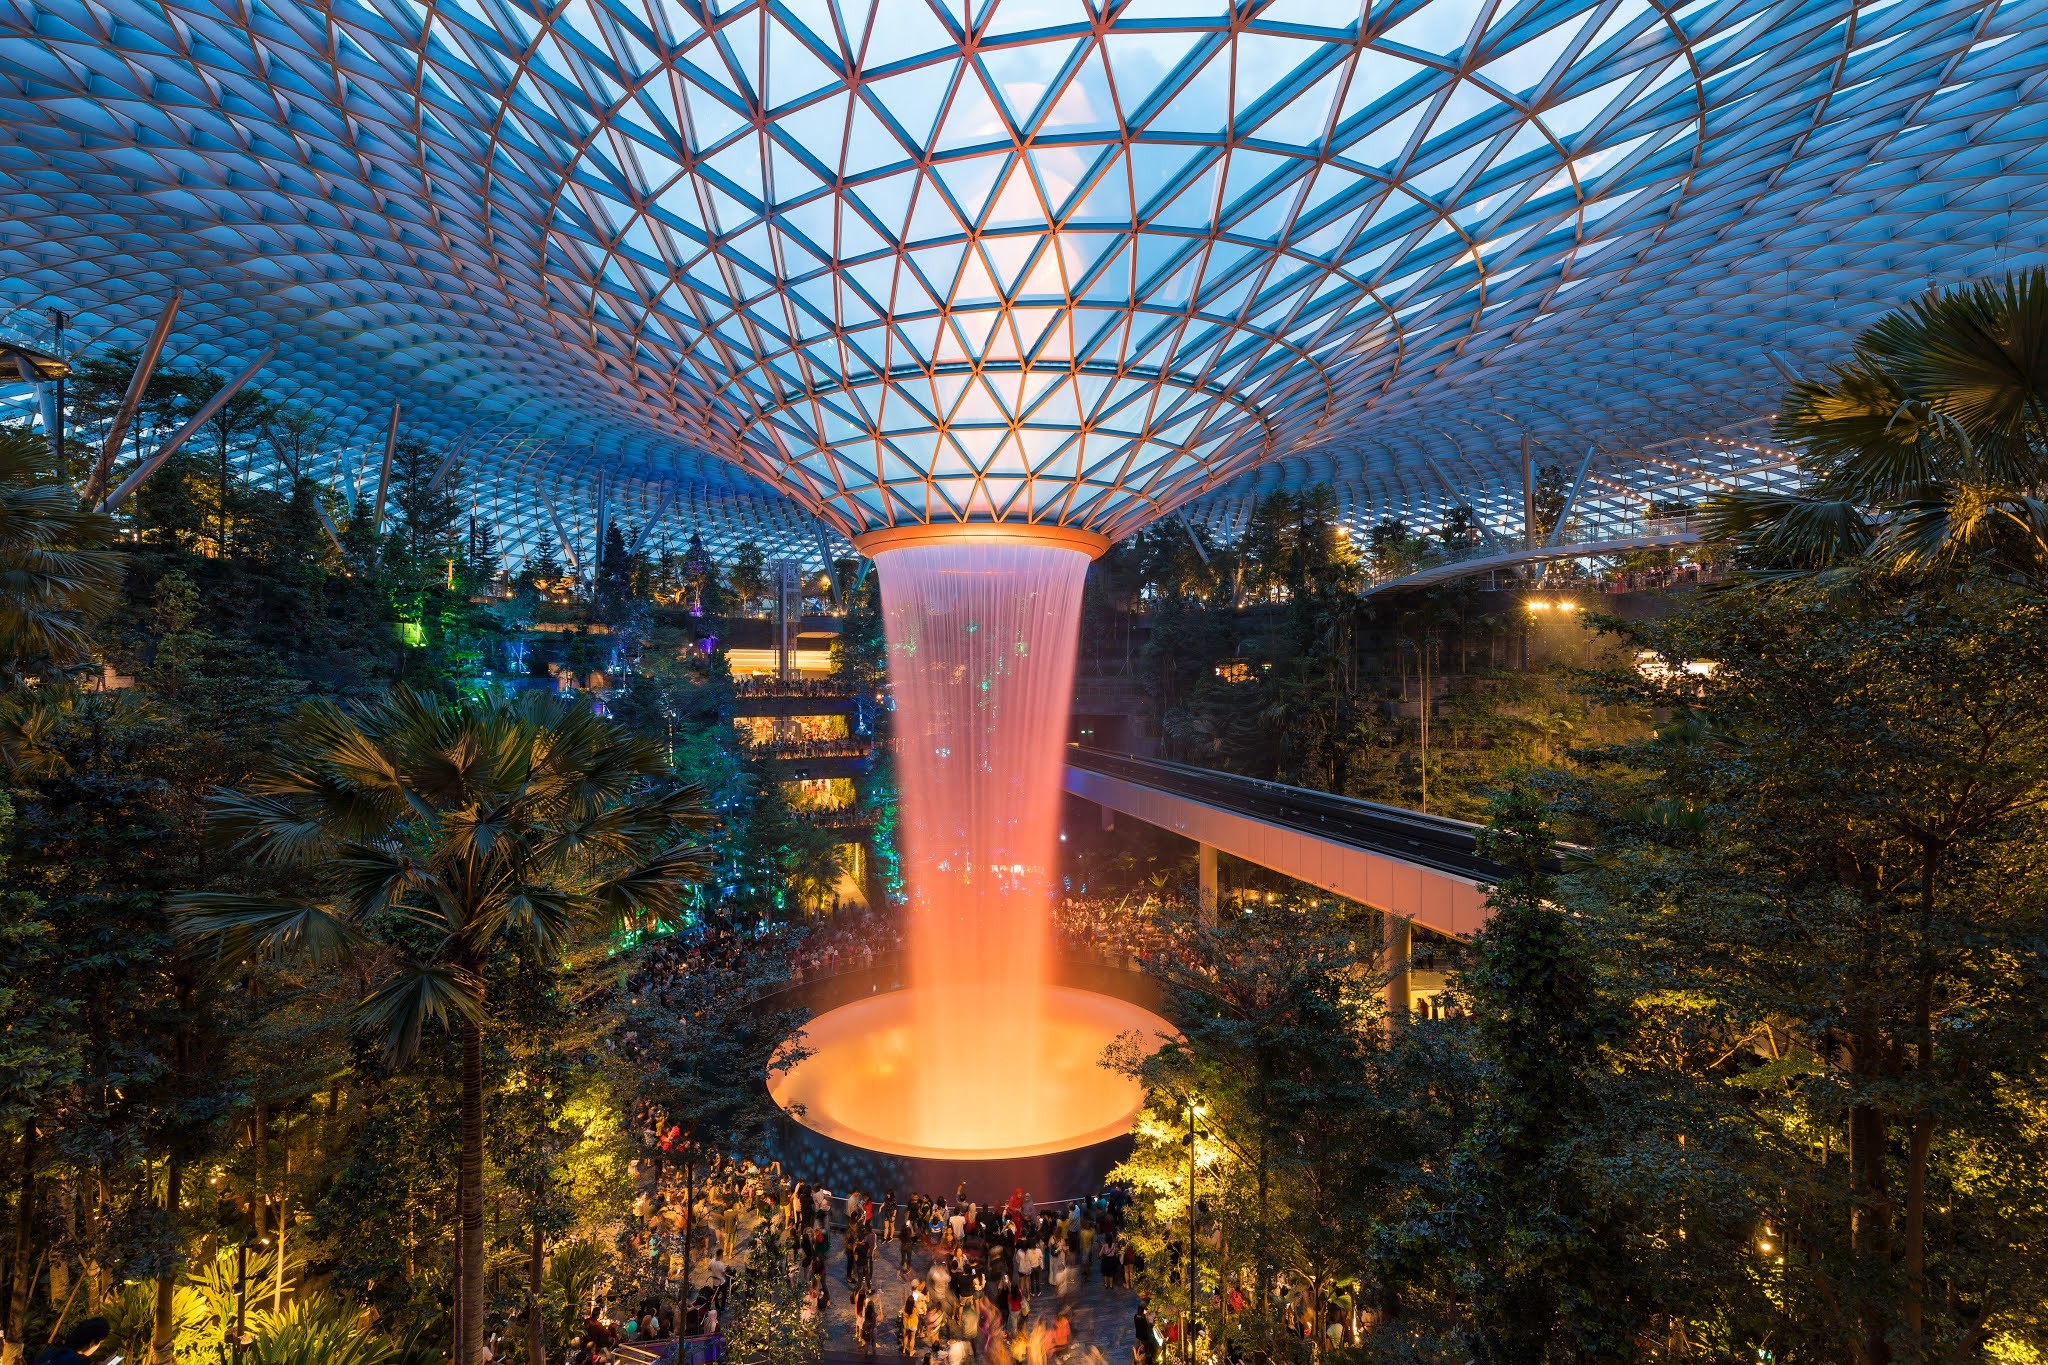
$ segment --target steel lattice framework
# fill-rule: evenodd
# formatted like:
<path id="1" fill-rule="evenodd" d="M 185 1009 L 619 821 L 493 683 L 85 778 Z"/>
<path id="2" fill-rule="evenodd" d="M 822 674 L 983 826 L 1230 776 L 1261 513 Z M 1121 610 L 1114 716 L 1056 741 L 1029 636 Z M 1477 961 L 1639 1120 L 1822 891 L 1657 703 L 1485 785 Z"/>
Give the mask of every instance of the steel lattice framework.
<path id="1" fill-rule="evenodd" d="M 1783 462 L 1758 425 L 1788 370 L 1822 364 L 1879 312 L 1933 284 L 2040 262 L 2048 245 L 2047 0 L 668 0 L 0 0 L 0 308 L 67 307 L 77 337 L 135 344 L 173 287 L 186 291 L 178 355 L 224 367 L 279 342 L 264 387 L 336 414 L 335 471 L 356 470 L 394 399 L 411 427 L 460 449 L 466 484 L 518 541 L 603 500 L 615 515 L 725 514 L 801 541 L 816 516 L 840 534 L 921 521 L 1018 519 L 1124 534 L 1178 507 L 1225 523 L 1270 488 L 1332 482 L 1355 520 L 1467 502 L 1489 521 L 1517 519 L 1525 457 L 1583 471 L 1587 504 L 1619 517 L 1679 490 L 1750 481 Z"/>

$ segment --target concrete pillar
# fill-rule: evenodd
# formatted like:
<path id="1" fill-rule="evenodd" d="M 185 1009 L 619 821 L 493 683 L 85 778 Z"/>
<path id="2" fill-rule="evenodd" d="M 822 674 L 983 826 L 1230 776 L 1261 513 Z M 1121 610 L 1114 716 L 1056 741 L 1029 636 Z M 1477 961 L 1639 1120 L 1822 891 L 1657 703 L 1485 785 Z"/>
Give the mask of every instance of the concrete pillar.
<path id="1" fill-rule="evenodd" d="M 1389 973 L 1385 988 L 1385 1005 L 1389 1021 L 1396 1024 L 1408 1022 L 1412 1013 L 1411 978 L 1412 948 L 1412 923 L 1408 918 L 1383 911 L 1381 917 L 1383 941 L 1383 969 Z"/>
<path id="2" fill-rule="evenodd" d="M 1198 844 L 1198 911 L 1199 921 L 1203 927 L 1212 928 L 1216 926 L 1220 892 L 1217 849 L 1212 845 Z"/>
<path id="3" fill-rule="evenodd" d="M 1115 829 L 1115 820 L 1116 812 L 1111 806 L 1104 804 L 1099 806 L 1100 818 L 1100 828 L 1105 831 L 1111 831 Z"/>

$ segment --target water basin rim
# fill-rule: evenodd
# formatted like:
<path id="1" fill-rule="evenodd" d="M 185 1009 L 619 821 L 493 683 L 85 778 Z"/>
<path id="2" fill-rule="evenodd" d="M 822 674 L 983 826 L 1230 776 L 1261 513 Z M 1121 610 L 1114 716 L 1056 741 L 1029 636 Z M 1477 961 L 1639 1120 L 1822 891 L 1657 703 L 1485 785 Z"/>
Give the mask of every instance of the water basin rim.
<path id="1" fill-rule="evenodd" d="M 1007 521 L 1003 522 L 940 522 L 886 527 L 854 535 L 851 542 L 859 552 L 871 558 L 888 551 L 916 546 L 979 543 L 1056 547 L 1079 551 L 1092 560 L 1103 556 L 1112 544 L 1109 538 L 1093 531 L 1057 525 Z"/>
<path id="2" fill-rule="evenodd" d="M 1136 1087 L 1129 1107 L 1084 1129 L 1028 1143 L 1005 1146 L 965 1147 L 928 1145 L 904 1138 L 867 1132 L 838 1116 L 819 1112 L 791 1113 L 791 1102 L 807 1105 L 800 1076 L 804 1068 L 822 1059 L 816 1050 L 797 1067 L 765 1077 L 771 1098 L 788 1120 L 835 1144 L 867 1152 L 912 1159 L 993 1163 L 1074 1152 L 1128 1135 L 1146 1104 L 1142 1087 Z M 1156 1046 L 1181 1036 L 1168 1020 L 1147 1007 L 1112 993 L 1070 986 L 1050 986 L 1046 995 L 1081 1007 L 1081 1014 L 1101 1014 L 1105 1009 L 1127 1027 L 1102 1036 L 1103 1045 L 1134 1032 L 1150 1034 Z M 853 999 L 817 1015 L 787 1041 L 803 1040 L 820 1025 L 835 1019 L 843 1025 L 879 1009 L 892 1012 L 904 1012 L 915 990 L 892 990 Z"/>

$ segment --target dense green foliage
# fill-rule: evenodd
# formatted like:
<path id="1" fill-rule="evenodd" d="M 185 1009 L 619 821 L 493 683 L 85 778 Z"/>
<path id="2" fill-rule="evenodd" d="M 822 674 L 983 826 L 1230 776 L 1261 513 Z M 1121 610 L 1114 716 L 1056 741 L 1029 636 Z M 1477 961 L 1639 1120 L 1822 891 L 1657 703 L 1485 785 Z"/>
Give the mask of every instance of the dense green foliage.
<path id="1" fill-rule="evenodd" d="M 1176 521 L 1160 524 L 1113 548 L 1089 575 L 1083 634 L 1083 680 L 1126 689 L 1126 707 L 1143 720 L 1169 758 L 1477 820 L 1502 774 L 1567 763 L 1577 746 L 1625 737 L 1638 717 L 1587 698 L 1570 674 L 1603 659 L 1600 647 L 1567 616 L 1531 616 L 1516 593 L 1481 593 L 1468 582 L 1365 598 L 1365 585 L 1469 549 L 1480 535 L 1467 513 L 1424 535 L 1395 520 L 1376 526 L 1361 546 L 1340 530 L 1327 489 L 1269 495 L 1257 504 L 1240 539 L 1221 544 L 1203 528 Z"/>
<path id="2" fill-rule="evenodd" d="M 246 391 L 140 490 L 125 540 L 50 472 L 42 439 L 0 430 L 0 552 L 10 571 L 0 614 L 0 758 L 8 787 L 0 849 L 0 1263 L 0 1323 L 9 1355 L 96 1311 L 116 1321 L 116 1346 L 135 1362 L 215 1359 L 222 1341 L 220 1259 L 258 1240 L 246 1295 L 252 1359 L 345 1359 L 336 1340 L 429 1360 L 446 1351 L 462 1297 L 516 1337 L 539 1278 L 556 1345 L 579 1296 L 559 1290 L 556 1263 L 617 1270 L 612 1222 L 627 1201 L 625 1117 L 649 1081 L 610 1050 L 620 939 L 570 930 L 593 919 L 775 919 L 791 883 L 836 877 L 836 852 L 736 758 L 722 657 L 695 648 L 699 627 L 649 618 L 686 586 L 712 632 L 731 599 L 718 564 L 694 536 L 679 553 L 657 541 L 608 582 L 607 599 L 555 602 L 506 576 L 491 530 L 459 514 L 439 450 L 400 434 L 381 524 L 368 490 L 354 503 L 302 477 L 328 434 L 310 415 Z M 628 836 L 617 801 L 593 822 L 529 821 L 527 854 L 493 863 L 520 887 L 473 904 L 483 914 L 455 931 L 437 857 L 450 810 L 378 824 L 361 800 L 383 781 L 369 752 L 410 747 L 457 716 L 471 728 L 441 735 L 443 757 L 539 723 L 553 742 L 574 732 L 631 749 L 631 783 L 704 785 L 718 836 L 641 877 L 588 877 Z M 218 386 L 219 376 L 160 370 L 133 430 L 145 451 Z M 81 429 L 103 418 L 125 388 L 131 356 L 87 359 L 71 394 Z M 622 662 L 608 700 L 615 723 L 553 697 L 552 665 L 584 675 Z M 180 899 L 231 950 L 219 959 L 176 932 Z M 619 791 L 585 747 L 550 749 L 596 791 Z M 393 897 L 341 872 L 410 859 Z M 318 790 L 321 820 L 348 825 L 308 841 L 290 803 Z M 469 1234 L 472 1293 L 461 1296 L 451 1255 L 460 1228 Z M 691 832 L 683 810 L 660 806 L 639 823 Z M 678 897 L 656 885 L 707 870 L 711 881 Z M 486 920 L 501 928 L 506 951 L 473 951 Z M 359 807 L 346 818 L 325 800 L 346 789 Z M 502 819 L 518 804 L 503 788 L 488 802 Z M 365 1037 L 364 997 L 381 1027 Z"/>

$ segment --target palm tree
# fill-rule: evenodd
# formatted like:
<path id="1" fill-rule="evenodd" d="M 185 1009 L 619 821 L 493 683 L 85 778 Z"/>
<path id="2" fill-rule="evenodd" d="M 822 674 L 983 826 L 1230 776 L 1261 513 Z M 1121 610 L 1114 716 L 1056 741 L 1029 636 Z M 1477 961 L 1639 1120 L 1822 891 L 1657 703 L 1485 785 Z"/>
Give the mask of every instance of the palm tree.
<path id="1" fill-rule="evenodd" d="M 321 967 L 352 959 L 368 962 L 370 984 L 354 1009 L 359 1024 L 379 1036 L 389 1065 L 409 1062 L 430 1022 L 453 1031 L 460 1049 L 456 1362 L 476 1365 L 483 1341 L 483 1036 L 491 1021 L 486 983 L 514 955 L 552 964 L 596 931 L 672 922 L 685 886 L 706 874 L 710 860 L 691 836 L 710 822 L 700 787 L 671 783 L 662 748 L 577 704 L 534 692 L 512 701 L 451 700 L 401 688 L 379 701 L 347 709 L 325 702 L 309 703 L 286 729 L 280 759 L 240 792 L 220 793 L 209 802 L 215 827 L 260 864 L 306 878 L 307 895 L 287 899 L 205 892 L 183 896 L 176 908 L 181 931 L 207 944 L 224 965 L 288 955 Z"/>
<path id="2" fill-rule="evenodd" d="M 24 431 L 0 428 L 0 688 L 19 690 L 32 678 L 64 674 L 92 661 L 89 622 L 113 608 L 118 598 L 123 568 L 111 517 L 79 507 L 77 493 L 57 477 L 46 443 Z"/>
<path id="3" fill-rule="evenodd" d="M 1776 568 L 1806 572 L 1859 559 L 1892 571 L 1922 573 L 1975 565 L 2037 585 L 2048 580 L 2048 291 L 2048 273 L 2038 268 L 1999 282 L 1978 283 L 1928 297 L 1883 319 L 1859 337 L 1847 362 L 1824 379 L 1796 382 L 1782 405 L 1776 432 L 1799 450 L 1808 487 L 1800 494 L 1736 493 L 1716 497 L 1704 509 L 1709 532 Z"/>

